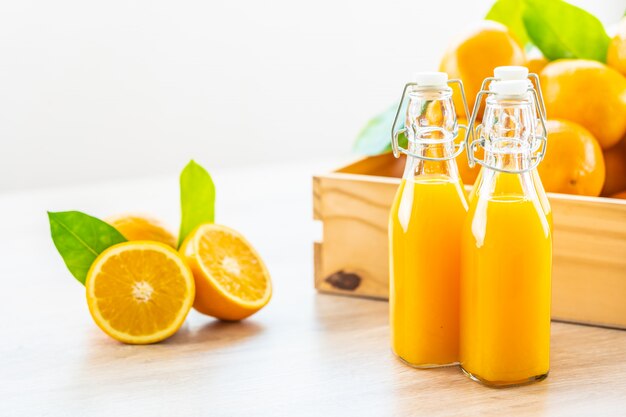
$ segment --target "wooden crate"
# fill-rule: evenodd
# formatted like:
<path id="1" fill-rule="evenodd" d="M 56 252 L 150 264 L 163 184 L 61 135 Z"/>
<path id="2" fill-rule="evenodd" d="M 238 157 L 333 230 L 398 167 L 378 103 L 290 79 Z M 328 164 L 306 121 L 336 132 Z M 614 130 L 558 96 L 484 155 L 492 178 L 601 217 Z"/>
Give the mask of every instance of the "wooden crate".
<path id="1" fill-rule="evenodd" d="M 323 223 L 323 241 L 314 244 L 315 268 L 315 287 L 323 292 L 383 299 L 388 299 L 388 238 L 387 233 L 388 213 L 397 188 L 405 160 L 396 160 L 388 154 L 363 159 L 327 174 L 315 176 L 313 180 L 314 206 L 314 217 Z M 552 319 L 613 327 L 626 328 L 626 200 L 553 194 L 549 194 L 554 220 L 553 274 L 553 292 Z"/>

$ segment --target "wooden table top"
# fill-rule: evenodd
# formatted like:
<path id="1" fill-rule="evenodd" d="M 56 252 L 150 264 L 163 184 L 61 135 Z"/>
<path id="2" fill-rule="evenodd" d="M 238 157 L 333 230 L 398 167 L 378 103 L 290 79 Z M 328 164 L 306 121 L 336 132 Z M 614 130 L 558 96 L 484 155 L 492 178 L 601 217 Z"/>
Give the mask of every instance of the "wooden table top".
<path id="1" fill-rule="evenodd" d="M 320 229 L 311 219 L 311 175 L 314 169 L 324 170 L 329 164 L 295 163 L 285 165 L 213 172 L 217 188 L 217 221 L 240 230 L 259 249 L 273 276 L 275 292 L 268 307 L 242 323 L 223 323 L 191 311 L 184 327 L 171 339 L 152 346 L 127 346 L 108 338 L 93 324 L 86 305 L 83 287 L 67 272 L 50 239 L 45 211 L 78 209 L 100 217 L 126 211 L 154 213 L 176 227 L 178 214 L 177 177 L 94 184 L 67 188 L 37 190 L 0 195 L 2 241 L 0 245 L 2 290 L 0 294 L 0 416 L 9 416 L 271 416 L 559 416 L 626 416 L 626 331 L 553 323 L 551 374 L 546 381 L 523 387 L 504 389 L 485 388 L 469 380 L 456 368 L 417 370 L 404 366 L 389 352 L 387 302 L 318 294 L 313 290 L 312 243 Z"/>

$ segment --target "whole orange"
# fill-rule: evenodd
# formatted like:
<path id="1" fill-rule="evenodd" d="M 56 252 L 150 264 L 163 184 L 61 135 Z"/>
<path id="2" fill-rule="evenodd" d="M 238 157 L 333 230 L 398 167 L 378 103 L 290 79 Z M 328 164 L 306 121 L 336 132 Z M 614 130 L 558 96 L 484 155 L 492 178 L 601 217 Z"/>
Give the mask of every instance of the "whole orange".
<path id="1" fill-rule="evenodd" d="M 603 149 L 608 149 L 619 141 L 626 132 L 626 78 L 614 69 L 596 61 L 564 59 L 551 62 L 541 71 L 540 76 L 544 99 L 548 117 L 568 120 L 578 123 L 590 131 Z"/>
<path id="2" fill-rule="evenodd" d="M 546 191 L 552 192 L 593 196 L 598 196 L 602 189 L 605 177 L 605 166 L 602 151 L 596 139 L 587 129 L 575 123 L 562 120 L 549 120 L 546 125 L 548 133 L 548 143 L 545 157 L 538 167 L 539 174 Z"/>
<path id="3" fill-rule="evenodd" d="M 161 242 L 176 249 L 176 239 L 164 224 L 158 220 L 149 216 L 133 214 L 119 214 L 105 219 L 105 221 L 117 229 L 127 240 L 132 241 L 144 240 Z"/>
<path id="4" fill-rule="evenodd" d="M 530 54 L 527 58 L 527 65 L 529 73 L 538 75 L 541 71 L 549 62 L 541 53 L 534 53 L 531 57 Z M 537 89 L 537 84 L 533 78 L 532 83 L 535 89 Z"/>
<path id="5" fill-rule="evenodd" d="M 607 54 L 607 64 L 626 76 L 626 17 L 624 17 L 618 25 L 617 32 L 610 42 Z"/>
<path id="6" fill-rule="evenodd" d="M 526 58 L 523 48 L 504 25 L 491 21 L 483 21 L 479 26 L 475 27 L 452 43 L 447 49 L 440 64 L 440 71 L 447 72 L 451 79 L 459 78 L 463 81 L 470 113 L 472 111 L 475 100 L 484 79 L 493 76 L 494 67 L 506 65 L 526 65 Z M 461 117 L 465 116 L 460 95 L 455 87 L 454 102 L 457 113 Z"/>
<path id="7" fill-rule="evenodd" d="M 613 147 L 604 151 L 604 155 L 606 168 L 606 179 L 602 193 L 605 196 L 609 196 L 626 189 L 626 138 L 625 138 Z"/>
<path id="8" fill-rule="evenodd" d="M 626 199 L 626 190 L 623 191 L 618 193 L 617 193 L 611 196 L 613 198 L 622 199 Z"/>
<path id="9" fill-rule="evenodd" d="M 542 55 L 538 54 L 531 57 L 529 55 L 527 62 L 527 66 L 530 73 L 540 74 L 538 73 L 550 62 Z"/>

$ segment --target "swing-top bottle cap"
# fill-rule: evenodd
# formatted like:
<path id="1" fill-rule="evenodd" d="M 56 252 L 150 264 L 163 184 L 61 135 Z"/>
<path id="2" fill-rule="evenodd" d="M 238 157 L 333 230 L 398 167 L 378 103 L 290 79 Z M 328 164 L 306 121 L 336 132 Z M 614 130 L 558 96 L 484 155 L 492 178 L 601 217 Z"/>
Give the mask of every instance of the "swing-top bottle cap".
<path id="1" fill-rule="evenodd" d="M 490 84 L 490 90 L 498 96 L 525 96 L 528 89 L 528 85 L 527 80 L 523 79 L 524 80 L 517 80 L 495 81 Z"/>
<path id="2" fill-rule="evenodd" d="M 494 78 L 505 81 L 506 80 L 526 80 L 528 76 L 529 71 L 527 67 L 521 66 L 499 66 L 494 69 Z"/>
<path id="3" fill-rule="evenodd" d="M 414 79 L 416 83 L 419 87 L 443 87 L 447 85 L 448 78 L 448 74 L 444 72 L 419 72 L 415 74 Z"/>

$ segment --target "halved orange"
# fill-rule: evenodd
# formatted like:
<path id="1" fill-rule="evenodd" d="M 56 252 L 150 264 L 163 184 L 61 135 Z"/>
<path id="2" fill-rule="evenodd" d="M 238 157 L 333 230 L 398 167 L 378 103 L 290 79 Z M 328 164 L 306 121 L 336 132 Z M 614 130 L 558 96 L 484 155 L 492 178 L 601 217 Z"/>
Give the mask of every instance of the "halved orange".
<path id="1" fill-rule="evenodd" d="M 269 302 L 272 292 L 270 275 L 259 254 L 241 234 L 227 227 L 214 224 L 203 224 L 190 233 L 181 246 L 180 250 L 193 272 L 196 285 L 196 296 L 193 308 L 200 312 L 224 320 L 241 320 L 255 313 Z"/>
<path id="2" fill-rule="evenodd" d="M 171 336 L 181 327 L 193 303 L 195 292 L 195 287 L 192 272 L 177 251 L 163 243 L 148 241 L 134 241 L 117 244 L 103 251 L 93 263 L 88 273 L 85 285 L 89 310 L 96 324 L 107 334 L 118 341 L 131 344 L 145 344 L 158 342 Z"/>
<path id="3" fill-rule="evenodd" d="M 162 222 L 150 216 L 134 214 L 119 214 L 105 219 L 105 221 L 118 230 L 127 240 L 131 241 L 144 240 L 161 242 L 170 246 L 176 249 L 177 243 L 177 239 Z"/>

